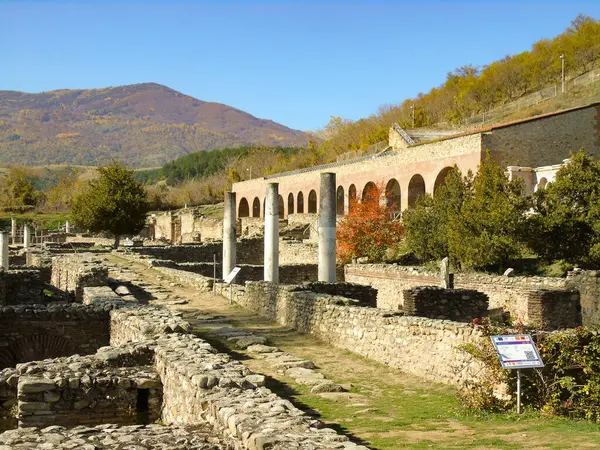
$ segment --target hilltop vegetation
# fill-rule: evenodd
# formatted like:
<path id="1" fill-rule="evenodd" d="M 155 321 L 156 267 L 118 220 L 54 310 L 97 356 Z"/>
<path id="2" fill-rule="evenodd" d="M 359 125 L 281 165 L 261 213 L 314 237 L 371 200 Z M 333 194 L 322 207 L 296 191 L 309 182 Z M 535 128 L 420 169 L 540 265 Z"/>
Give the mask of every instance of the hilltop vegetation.
<path id="1" fill-rule="evenodd" d="M 141 170 L 136 173 L 136 178 L 148 184 L 164 179 L 170 186 L 191 179 L 204 178 L 225 171 L 228 167 L 238 165 L 237 169 L 233 167 L 237 174 L 232 176 L 237 181 L 250 177 L 253 163 L 255 176 L 263 176 L 273 170 L 286 169 L 283 160 L 290 160 L 292 156 L 303 152 L 303 148 L 295 147 L 239 147 L 235 148 L 227 148 L 205 152 L 197 152 L 187 155 L 165 164 L 160 169 L 146 170 Z M 265 167 L 265 162 L 273 161 L 272 155 L 277 155 L 275 167 Z M 265 160 L 259 161 L 251 157 L 257 153 L 262 153 Z M 246 166 L 246 174 L 242 166 Z"/>
<path id="2" fill-rule="evenodd" d="M 405 128 L 412 128 L 412 108 L 414 105 L 415 127 L 429 126 L 440 123 L 457 124 L 470 116 L 507 103 L 552 84 L 561 83 L 561 54 L 565 56 L 566 78 L 573 78 L 597 67 L 600 59 L 600 22 L 588 16 L 579 15 L 563 33 L 551 39 L 543 39 L 533 44 L 531 50 L 515 55 L 509 55 L 484 67 L 462 66 L 447 74 L 445 83 L 413 98 L 407 99 L 399 105 L 384 105 L 373 116 L 353 122 L 334 116 L 323 131 L 325 139 L 322 151 L 327 154 L 334 155 L 350 150 L 361 149 L 387 138 L 389 128 L 395 121 Z"/>
<path id="3" fill-rule="evenodd" d="M 36 94 L 0 90 L 0 163 L 9 164 L 44 165 L 57 164 L 100 165 L 115 159 L 130 167 L 157 167 L 180 156 L 197 151 L 248 145 L 289 146 L 304 146 L 310 136 L 271 121 L 256 118 L 247 113 L 222 104 L 202 101 L 153 82 L 135 85 L 83 90 L 59 90 Z"/>

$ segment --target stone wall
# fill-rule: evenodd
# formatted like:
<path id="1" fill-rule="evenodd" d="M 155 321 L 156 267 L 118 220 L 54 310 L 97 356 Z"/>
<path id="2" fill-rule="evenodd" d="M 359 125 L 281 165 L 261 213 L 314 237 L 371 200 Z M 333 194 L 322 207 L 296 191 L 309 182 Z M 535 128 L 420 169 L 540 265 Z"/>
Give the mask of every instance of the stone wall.
<path id="1" fill-rule="evenodd" d="M 5 306 L 0 309 L 0 367 L 11 367 L 19 363 L 74 354 L 90 354 L 109 343 L 109 319 L 108 312 L 102 307 L 93 308 L 77 304 L 53 304 L 51 305 L 27 305 Z"/>
<path id="2" fill-rule="evenodd" d="M 318 264 L 318 245 L 315 243 L 311 243 L 294 240 L 280 240 L 279 245 L 279 263 L 283 265 L 288 264 L 306 263 L 309 264 Z"/>
<path id="3" fill-rule="evenodd" d="M 29 268 L 27 269 L 20 269 L 5 271 L 0 271 L 0 305 L 30 304 L 37 303 L 44 303 L 50 298 L 45 295 L 44 290 L 47 289 L 50 278 L 50 268 Z"/>
<path id="4" fill-rule="evenodd" d="M 489 296 L 489 308 L 502 308 L 510 312 L 512 318 L 526 324 L 530 322 L 528 315 L 528 306 L 529 293 L 542 289 L 557 290 L 577 290 L 580 294 L 583 324 L 588 325 L 600 322 L 600 271 L 585 271 L 577 269 L 568 273 L 566 278 L 516 276 L 512 277 L 473 272 L 473 273 L 455 273 L 455 287 L 479 291 Z M 402 308 L 403 302 L 402 291 L 424 285 L 439 285 L 439 274 L 427 271 L 419 267 L 401 266 L 393 264 L 357 264 L 344 266 L 346 281 L 373 286 L 378 291 L 377 304 L 379 308 L 397 310 Z"/>
<path id="5" fill-rule="evenodd" d="M 111 312 L 111 345 L 142 342 L 152 335 L 155 358 L 155 366 L 162 384 L 163 400 L 161 421 L 166 424 L 184 424 L 209 423 L 225 437 L 236 442 L 236 448 L 286 450 L 323 449 L 366 449 L 346 441 L 346 437 L 340 435 L 307 417 L 287 400 L 283 400 L 264 386 L 265 377 L 252 372 L 240 362 L 232 359 L 229 355 L 217 353 L 211 345 L 186 331 L 190 327 L 180 316 L 162 308 L 142 307 L 132 307 Z"/>
<path id="6" fill-rule="evenodd" d="M 341 282 L 330 283 L 328 282 L 313 282 L 311 283 L 305 283 L 300 287 L 304 290 L 308 290 L 317 293 L 343 297 L 358 300 L 358 304 L 361 306 L 376 307 L 377 291 L 371 287 L 353 283 Z"/>
<path id="7" fill-rule="evenodd" d="M 286 284 L 297 284 L 307 282 L 316 281 L 318 277 L 318 266 L 313 264 L 295 264 L 291 265 L 281 265 L 279 268 L 279 278 L 281 283 Z M 202 275 L 213 279 L 214 267 L 213 263 L 176 263 L 166 260 L 153 260 L 151 263 L 153 267 L 166 267 L 183 270 Z M 237 264 L 241 269 L 233 283 L 242 285 L 247 281 L 259 281 L 263 280 L 264 274 L 264 265 L 259 265 Z M 219 262 L 216 266 L 217 277 L 221 277 L 221 265 Z"/>
<path id="8" fill-rule="evenodd" d="M 536 167 L 562 163 L 564 159 L 568 158 L 571 151 L 577 151 L 583 148 L 587 153 L 598 157 L 600 153 L 600 143 L 598 123 L 597 119 L 599 106 L 594 105 L 574 109 L 561 113 L 500 127 L 493 127 L 493 132 L 482 135 L 483 149 L 491 149 L 494 157 L 503 165 Z"/>
<path id="9" fill-rule="evenodd" d="M 92 425 L 107 423 L 125 425 L 145 423 L 152 423 L 160 418 L 162 401 L 162 384 L 152 364 L 153 356 L 151 349 L 139 346 L 112 350 L 108 349 L 93 356 L 83 357 L 78 356 L 31 363 L 27 365 L 28 372 L 36 375 L 29 375 L 21 368 L 18 384 L 18 411 L 19 427 L 34 427 Z"/>
<path id="10" fill-rule="evenodd" d="M 156 259 L 169 260 L 180 263 L 193 262 L 212 262 L 215 254 L 218 262 L 222 261 L 222 241 L 215 242 L 193 245 L 195 244 L 187 244 L 170 246 L 151 246 L 133 247 L 123 250 L 141 255 L 149 256 Z M 243 264 L 263 264 L 264 242 L 263 238 L 243 238 L 238 240 L 237 245 L 238 263 Z"/>
<path id="11" fill-rule="evenodd" d="M 562 291 L 540 290 L 529 293 L 528 300 L 528 310 L 529 324 L 543 330 L 555 330 L 561 328 L 574 328 L 582 324 L 581 315 L 580 294 L 576 291 Z"/>
<path id="12" fill-rule="evenodd" d="M 234 294 L 234 301 L 263 316 L 304 333 L 311 333 L 328 343 L 409 373 L 438 382 L 461 385 L 468 380 L 483 376 L 480 365 L 458 347 L 462 344 L 471 343 L 482 337 L 467 324 L 443 320 L 439 320 L 417 317 L 403 317 L 401 313 L 354 306 L 352 300 L 306 291 L 298 291 L 296 287 L 280 286 L 266 282 L 249 282 L 244 289 L 240 288 Z"/>
<path id="13" fill-rule="evenodd" d="M 434 286 L 423 286 L 405 290 L 403 294 L 404 303 L 403 310 L 405 315 L 434 318 L 432 319 L 450 320 L 470 323 L 476 318 L 482 318 L 488 316 L 488 306 L 489 300 L 487 295 L 476 291 L 463 289 L 446 289 Z"/>
<path id="14" fill-rule="evenodd" d="M 107 284 L 108 274 L 108 269 L 104 263 L 98 258 L 91 254 L 73 254 L 54 257 L 52 263 L 51 281 L 52 285 L 61 290 L 73 294 L 76 302 L 83 302 L 83 291 L 84 287 L 93 286 L 102 286 Z"/>

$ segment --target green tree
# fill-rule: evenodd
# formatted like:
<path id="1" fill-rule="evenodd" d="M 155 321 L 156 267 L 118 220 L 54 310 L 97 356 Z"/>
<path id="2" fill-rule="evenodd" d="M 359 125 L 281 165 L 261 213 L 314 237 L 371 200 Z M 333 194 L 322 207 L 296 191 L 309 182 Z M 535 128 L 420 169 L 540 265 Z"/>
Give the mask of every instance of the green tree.
<path id="1" fill-rule="evenodd" d="M 133 234 L 138 232 L 143 228 L 148 207 L 146 192 L 140 182 L 135 180 L 134 171 L 128 170 L 118 163 L 113 162 L 106 166 L 98 168 L 99 177 L 91 181 L 86 189 L 74 200 L 71 212 L 76 225 L 94 232 L 108 231 L 115 236 L 115 249 L 119 246 L 120 237 L 124 234 Z"/>
<path id="2" fill-rule="evenodd" d="M 559 169 L 554 182 L 548 184 L 546 188 L 536 192 L 534 206 L 535 214 L 529 217 L 529 246 L 547 261 L 563 259 L 572 263 L 600 265 L 600 162 L 587 155 L 583 150 L 571 155 L 569 163 Z"/>
<path id="3" fill-rule="evenodd" d="M 509 181 L 502 169 L 491 157 L 488 152 L 471 183 L 470 174 L 467 178 L 468 189 L 459 214 L 449 224 L 449 233 L 448 237 L 450 256 L 461 268 L 483 268 L 494 265 L 504 266 L 521 253 L 525 213 L 529 207 L 529 201 L 523 194 L 523 182 L 519 179 Z"/>
<path id="4" fill-rule="evenodd" d="M 35 190 L 34 183 L 36 177 L 29 168 L 22 166 L 11 166 L 6 177 L 0 181 L 0 191 L 2 194 L 4 207 L 23 209 L 34 207 L 41 198 L 41 194 Z"/>
<path id="5" fill-rule="evenodd" d="M 406 229 L 406 245 L 419 258 L 425 260 L 435 260 L 447 256 L 459 268 L 484 268 L 494 265 L 503 266 L 520 254 L 524 224 L 524 214 L 528 207 L 528 199 L 523 196 L 522 184 L 519 180 L 509 181 L 498 164 L 488 154 L 482 162 L 476 175 L 468 174 L 464 178 L 456 167 L 448 173 L 444 184 L 437 189 L 433 197 L 427 196 L 420 200 L 415 207 L 404 212 L 404 222 Z"/>
<path id="6" fill-rule="evenodd" d="M 450 254 L 449 241 L 449 227 L 459 220 L 466 193 L 468 189 L 467 180 L 463 178 L 456 165 L 446 176 L 445 183 L 436 190 L 434 196 L 427 194 L 418 201 L 414 208 L 407 209 L 403 214 L 403 221 L 406 231 L 406 246 L 417 258 L 427 261 L 441 259 Z"/>

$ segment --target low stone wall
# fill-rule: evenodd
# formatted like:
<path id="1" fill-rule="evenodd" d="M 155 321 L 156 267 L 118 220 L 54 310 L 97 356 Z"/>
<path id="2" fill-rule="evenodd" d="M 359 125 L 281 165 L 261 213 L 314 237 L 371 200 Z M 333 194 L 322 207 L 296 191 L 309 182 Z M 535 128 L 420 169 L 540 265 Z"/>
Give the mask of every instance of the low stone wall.
<path id="1" fill-rule="evenodd" d="M 580 295 L 578 291 L 563 291 L 539 290 L 528 294 L 528 314 L 530 325 L 542 330 L 555 330 L 561 328 L 574 328 L 582 324 L 581 314 Z"/>
<path id="2" fill-rule="evenodd" d="M 0 271 L 0 305 L 32 304 L 37 303 L 44 303 L 50 298 L 45 295 L 44 290 L 48 288 L 48 284 L 50 280 L 50 268 L 28 268 L 26 269 L 20 269 L 5 271 Z"/>
<path id="3" fill-rule="evenodd" d="M 182 332 L 189 328 L 189 324 L 166 309 L 147 307 L 132 307 L 122 310 L 116 310 L 111 313 L 111 343 L 115 345 L 131 342 L 142 342 L 151 335 L 154 339 L 155 365 L 163 387 L 162 421 L 167 424 L 191 424 L 208 422 L 225 437 L 236 442 L 236 448 L 286 450 L 323 449 L 366 449 L 349 442 L 342 436 L 308 418 L 288 401 L 284 400 L 264 387 L 265 377 L 251 372 L 240 362 L 225 354 L 219 353 L 206 342 L 193 335 Z"/>
<path id="4" fill-rule="evenodd" d="M 152 361 L 152 352 L 147 347 L 143 353 L 139 345 L 134 348 L 109 350 L 87 357 L 70 357 L 31 363 L 27 366 L 27 370 L 36 375 L 28 375 L 21 369 L 18 384 L 18 411 L 19 427 L 34 427 L 91 425 L 109 423 L 124 425 L 154 422 L 160 418 L 162 401 L 162 385 L 154 367 L 149 365 Z M 141 364 L 139 359 L 146 359 Z M 133 367 L 127 367 L 129 362 Z"/>
<path id="5" fill-rule="evenodd" d="M 240 289 L 234 293 L 234 300 L 243 306 L 283 325 L 292 327 L 301 332 L 313 334 L 328 343 L 409 373 L 438 382 L 461 385 L 483 375 L 480 364 L 459 348 L 461 344 L 471 343 L 482 338 L 475 330 L 463 323 L 417 317 L 404 317 L 400 314 L 378 309 L 352 306 L 351 300 L 307 291 L 298 291 L 295 287 L 277 285 L 266 282 L 248 282 L 244 290 Z"/>
<path id="6" fill-rule="evenodd" d="M 479 291 L 488 296 L 490 308 L 503 308 L 510 313 L 514 320 L 519 320 L 526 324 L 531 323 L 528 314 L 528 299 L 531 292 L 545 289 L 550 290 L 577 290 L 580 294 L 583 325 L 600 324 L 600 271 L 591 271 L 575 270 L 568 273 L 566 278 L 507 276 L 492 275 L 481 273 L 455 273 L 455 287 Z M 377 289 L 378 293 L 377 303 L 379 308 L 396 310 L 401 309 L 403 302 L 402 291 L 424 285 L 439 285 L 439 274 L 427 271 L 419 267 L 401 266 L 393 264 L 354 264 L 345 266 L 345 281 L 368 285 Z"/>
<path id="7" fill-rule="evenodd" d="M 133 247 L 126 249 L 121 249 L 121 251 L 128 251 L 136 254 L 149 256 L 155 259 L 164 260 L 170 260 L 178 263 L 195 262 L 212 262 L 215 254 L 217 261 L 222 261 L 222 241 L 215 241 L 215 242 L 200 244 L 191 244 L 160 246 L 151 246 Z M 238 262 L 244 264 L 263 264 L 264 242 L 263 238 L 241 238 L 237 243 Z"/>
<path id="8" fill-rule="evenodd" d="M 488 305 L 489 301 L 487 295 L 476 291 L 463 289 L 444 289 L 440 287 L 432 286 L 423 286 L 403 291 L 404 303 L 403 310 L 405 315 L 412 316 L 426 317 L 435 319 L 448 320 L 471 323 L 476 318 L 482 318 L 488 316 Z"/>
<path id="9" fill-rule="evenodd" d="M 292 265 L 281 265 L 279 268 L 279 278 L 281 283 L 286 284 L 295 284 L 316 281 L 318 277 L 318 266 L 313 264 L 294 264 Z M 211 278 L 213 277 L 214 269 L 213 263 L 176 263 L 166 260 L 152 260 L 151 265 L 154 267 L 167 267 L 191 272 Z M 242 269 L 235 278 L 234 283 L 242 285 L 247 281 L 261 281 L 264 277 L 264 265 L 259 265 L 237 264 Z M 216 267 L 217 278 L 221 278 L 221 265 L 219 262 Z"/>
<path id="10" fill-rule="evenodd" d="M 51 305 L 28 305 L 5 306 L 0 309 L 0 368 L 11 367 L 19 363 L 74 354 L 88 354 L 93 353 L 99 348 L 109 344 L 109 317 L 108 312 L 103 305 L 99 307 L 88 307 L 77 304 L 53 304 Z"/>
<path id="11" fill-rule="evenodd" d="M 328 294 L 334 296 L 339 296 L 356 300 L 358 300 L 360 306 L 376 307 L 377 291 L 371 287 L 353 283 L 339 282 L 334 283 L 322 282 L 303 283 L 302 289 L 311 291 L 317 293 Z"/>
<path id="12" fill-rule="evenodd" d="M 315 243 L 309 243 L 293 240 L 283 240 L 281 239 L 279 243 L 279 264 L 284 265 L 301 263 L 312 264 L 318 264 L 318 245 Z"/>
<path id="13" fill-rule="evenodd" d="M 74 254 L 57 256 L 52 259 L 52 266 L 51 281 L 52 285 L 61 290 L 73 294 L 76 302 L 83 302 L 83 288 L 90 286 L 102 286 L 107 285 L 108 273 L 108 269 L 104 263 L 98 258 L 91 254 Z"/>

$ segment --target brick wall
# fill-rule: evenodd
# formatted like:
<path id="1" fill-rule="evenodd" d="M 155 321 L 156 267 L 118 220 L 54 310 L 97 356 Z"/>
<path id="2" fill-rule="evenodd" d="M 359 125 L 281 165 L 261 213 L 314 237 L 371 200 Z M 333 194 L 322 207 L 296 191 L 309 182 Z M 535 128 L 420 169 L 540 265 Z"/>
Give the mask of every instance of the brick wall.
<path id="1" fill-rule="evenodd" d="M 574 328 L 582 324 L 581 309 L 579 292 L 574 291 L 563 291 L 539 290 L 528 294 L 528 314 L 530 325 L 543 330 L 554 330 L 562 328 Z"/>

